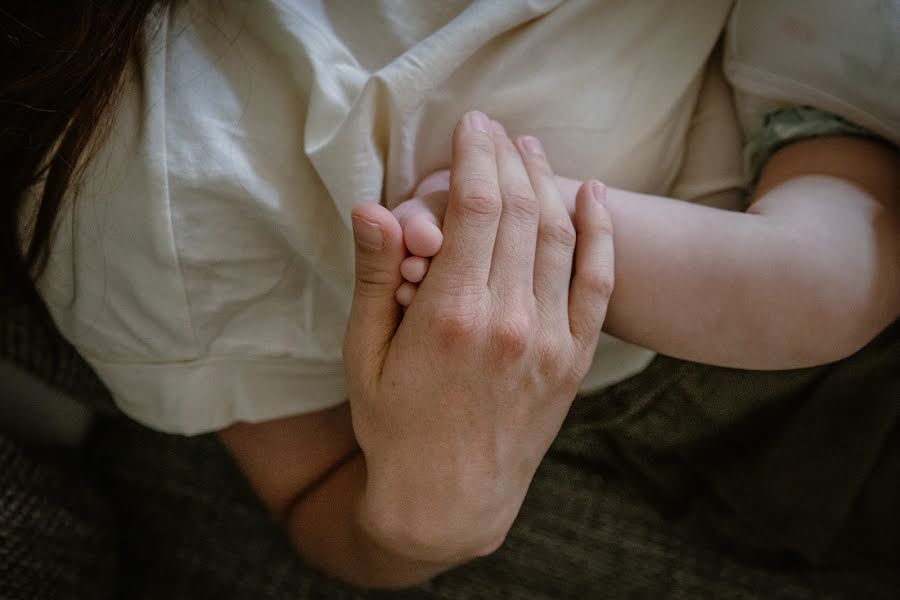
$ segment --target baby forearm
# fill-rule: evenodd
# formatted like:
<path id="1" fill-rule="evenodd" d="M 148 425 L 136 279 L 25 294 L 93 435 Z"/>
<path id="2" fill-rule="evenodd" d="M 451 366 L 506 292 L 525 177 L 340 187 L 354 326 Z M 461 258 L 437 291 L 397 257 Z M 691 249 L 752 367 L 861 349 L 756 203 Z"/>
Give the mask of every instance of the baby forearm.
<path id="1" fill-rule="evenodd" d="M 870 212 L 879 206 L 860 189 L 838 180 L 820 177 L 798 179 L 772 191 L 758 204 L 765 209 L 752 213 L 728 212 L 664 198 L 610 189 L 606 200 L 615 228 L 616 282 L 604 329 L 610 334 L 668 355 L 711 364 L 754 369 L 785 369 L 829 362 L 853 352 L 897 316 L 896 285 L 879 272 L 878 256 L 891 251 L 882 247 L 890 242 L 890 231 L 875 231 Z M 574 197 L 579 181 L 560 180 L 564 195 Z"/>
<path id="2" fill-rule="evenodd" d="M 615 230 L 616 283 L 604 327 L 605 331 L 620 338 L 671 356 L 706 363 L 751 368 L 782 368 L 786 362 L 780 346 L 787 332 L 771 317 L 773 312 L 783 314 L 790 296 L 777 273 L 767 272 L 767 257 L 756 253 L 759 246 L 773 252 L 773 240 L 765 240 L 771 233 L 757 217 L 717 210 L 665 198 L 610 189 L 606 198 Z"/>

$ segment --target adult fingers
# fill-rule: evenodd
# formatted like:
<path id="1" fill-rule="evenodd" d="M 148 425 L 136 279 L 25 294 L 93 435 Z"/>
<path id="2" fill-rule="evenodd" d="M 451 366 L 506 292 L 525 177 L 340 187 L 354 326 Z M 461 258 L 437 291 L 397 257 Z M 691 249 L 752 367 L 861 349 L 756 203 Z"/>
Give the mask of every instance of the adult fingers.
<path id="1" fill-rule="evenodd" d="M 489 285 L 505 301 L 525 297 L 532 298 L 535 248 L 540 210 L 540 205 L 519 152 L 509 139 L 500 123 L 492 122 L 496 152 L 498 176 L 502 208 L 493 255 Z"/>
<path id="2" fill-rule="evenodd" d="M 444 219 L 444 238 L 442 250 L 433 259 L 427 284 L 432 282 L 445 291 L 470 291 L 479 292 L 486 289 L 495 237 L 501 210 L 501 203 L 497 177 L 496 155 L 489 121 L 483 113 L 475 111 L 465 114 L 454 131 L 452 149 L 453 158 L 451 170 L 449 199 Z"/>
<path id="3" fill-rule="evenodd" d="M 537 242 L 534 261 L 534 293 L 537 302 L 545 314 L 556 315 L 563 321 L 567 320 L 567 307 L 576 237 L 576 233 L 542 146 L 536 137 L 526 136 L 519 139 L 517 144 L 531 183 L 540 202 L 540 216 L 537 231 Z"/>
<path id="4" fill-rule="evenodd" d="M 343 355 L 348 377 L 351 381 L 373 382 L 378 380 L 388 350 L 401 315 L 399 307 L 395 299 L 395 293 L 402 282 L 400 265 L 406 254 L 402 238 L 402 231 L 396 219 L 386 208 L 374 203 L 367 203 L 355 207 L 351 212 L 355 243 L 355 282 L 352 304 L 344 340 Z"/>
<path id="5" fill-rule="evenodd" d="M 571 333 L 583 350 L 593 353 L 605 318 L 608 304 L 614 288 L 614 259 L 613 224 L 605 205 L 606 188 L 601 183 L 591 180 L 581 185 L 576 198 L 576 219 L 577 245 L 575 255 L 575 266 L 569 293 L 569 320 Z"/>

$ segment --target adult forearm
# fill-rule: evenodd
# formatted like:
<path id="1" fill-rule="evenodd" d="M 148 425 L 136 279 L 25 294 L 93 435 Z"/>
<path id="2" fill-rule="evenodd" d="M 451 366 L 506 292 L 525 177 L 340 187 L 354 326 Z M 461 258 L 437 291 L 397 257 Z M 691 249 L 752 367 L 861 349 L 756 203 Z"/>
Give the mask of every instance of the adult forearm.
<path id="1" fill-rule="evenodd" d="M 398 548 L 397 540 L 385 535 L 381 521 L 393 521 L 394 516 L 373 514 L 366 507 L 366 469 L 363 454 L 357 453 L 334 470 L 322 481 L 295 503 L 288 516 L 287 527 L 291 540 L 304 559 L 329 574 L 362 587 L 389 588 L 402 588 L 421 583 L 465 561 L 434 560 L 416 557 L 413 549 Z"/>
<path id="2" fill-rule="evenodd" d="M 412 530 L 414 525 L 399 512 L 408 512 L 392 498 L 406 498 L 418 505 L 435 506 L 437 502 L 422 495 L 416 498 L 402 484 L 389 486 L 396 494 L 380 504 L 373 503 L 367 489 L 372 483 L 353 433 L 348 404 L 343 404 L 331 409 L 254 424 L 238 423 L 221 432 L 220 437 L 269 511 L 283 524 L 295 546 L 307 562 L 336 577 L 367 587 L 403 587 L 423 581 L 478 553 L 440 546 L 445 540 L 430 539 L 426 532 Z M 454 526 L 452 509 L 432 521 L 431 534 Z M 420 536 L 417 548 L 403 540 Z M 446 554 L 456 550 L 456 556 Z"/>

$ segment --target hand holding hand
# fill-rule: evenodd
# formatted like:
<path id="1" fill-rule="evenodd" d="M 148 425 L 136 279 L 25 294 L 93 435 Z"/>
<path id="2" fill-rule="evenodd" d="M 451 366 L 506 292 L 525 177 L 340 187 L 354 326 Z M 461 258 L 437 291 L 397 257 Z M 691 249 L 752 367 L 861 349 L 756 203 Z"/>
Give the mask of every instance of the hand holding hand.
<path id="1" fill-rule="evenodd" d="M 409 254 L 401 264 L 401 273 L 405 281 L 401 284 L 396 293 L 397 302 L 405 307 L 411 304 L 420 283 L 427 274 L 431 259 L 440 249 L 443 242 L 442 221 L 448 200 L 450 172 L 447 168 L 429 174 L 417 186 L 413 193 L 413 197 L 394 208 L 392 212 L 401 225 L 404 241 Z M 555 179 L 570 218 L 575 219 L 575 202 L 581 182 L 556 175 Z M 516 145 L 521 150 L 523 142 L 535 138 L 523 137 L 517 140 Z M 502 131 L 502 125 L 492 120 L 492 127 Z M 541 144 L 537 139 L 532 143 Z"/>
<path id="2" fill-rule="evenodd" d="M 604 187 L 587 181 L 579 191 L 574 227 L 557 190 L 550 167 L 539 145 L 523 140 L 518 151 L 502 129 L 478 112 L 465 115 L 455 130 L 443 243 L 403 320 L 394 295 L 402 280 L 400 264 L 406 254 L 400 225 L 387 209 L 372 203 L 359 206 L 352 212 L 357 240 L 357 282 L 344 348 L 354 432 L 364 453 L 368 475 L 363 511 L 374 532 L 395 550 L 438 561 L 462 560 L 494 550 L 511 526 L 537 466 L 558 431 L 591 361 L 613 285 L 612 225 L 602 202 Z"/>

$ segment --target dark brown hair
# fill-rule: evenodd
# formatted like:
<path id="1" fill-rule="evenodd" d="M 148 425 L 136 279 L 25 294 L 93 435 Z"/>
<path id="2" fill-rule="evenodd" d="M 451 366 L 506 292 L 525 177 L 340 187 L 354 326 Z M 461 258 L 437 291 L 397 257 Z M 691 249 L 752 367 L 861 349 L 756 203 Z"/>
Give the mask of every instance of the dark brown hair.
<path id="1" fill-rule="evenodd" d="M 130 59 L 137 57 L 142 50 L 144 23 L 158 0 L 85 0 L 60 2 L 56 0 L 22 0 L 0 7 L 0 193 L 0 291 L 36 301 L 33 282 L 43 269 L 58 213 L 65 198 L 77 188 L 78 171 L 86 153 L 103 129 L 103 121 L 120 88 Z M 36 204 L 25 203 L 30 191 L 43 186 Z"/>

